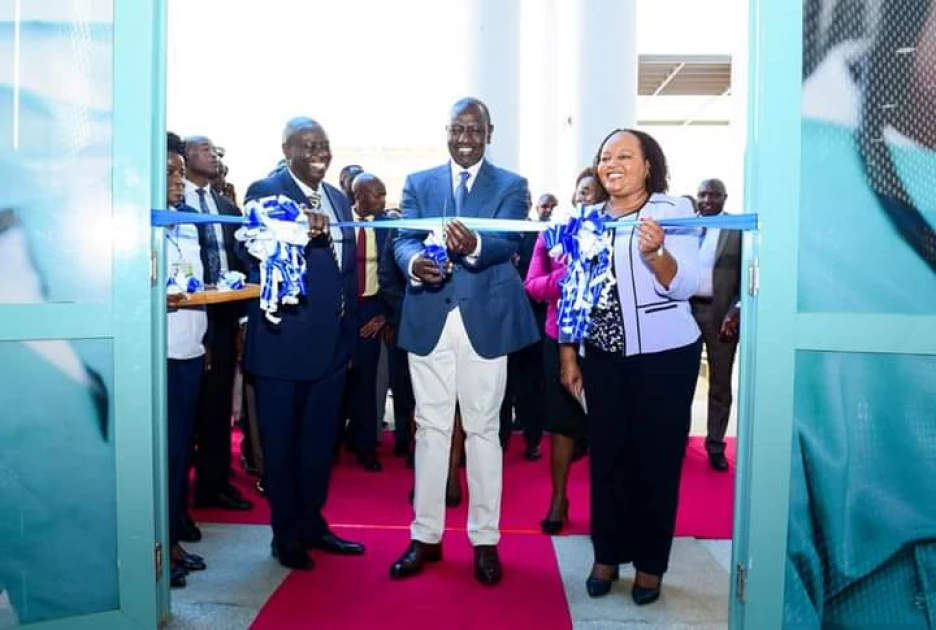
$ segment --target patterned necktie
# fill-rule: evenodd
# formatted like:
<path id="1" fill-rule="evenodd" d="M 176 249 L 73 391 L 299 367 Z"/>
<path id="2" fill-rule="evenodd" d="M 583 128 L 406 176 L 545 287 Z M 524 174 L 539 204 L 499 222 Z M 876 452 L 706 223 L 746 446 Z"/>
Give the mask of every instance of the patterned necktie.
<path id="1" fill-rule="evenodd" d="M 216 285 L 220 277 L 221 267 L 219 244 L 214 225 L 199 225 L 200 239 L 202 244 L 201 253 L 205 274 L 204 281 L 206 285 Z M 197 191 L 199 199 L 200 213 L 205 214 L 211 214 L 207 205 L 205 188 L 199 188 Z"/>
<path id="2" fill-rule="evenodd" d="M 341 265 L 330 229 L 325 236 L 327 239 L 329 247 L 336 265 L 340 273 Z M 321 197 L 319 193 L 314 192 L 308 196 L 309 208 L 314 211 L 321 210 Z M 339 289 L 339 305 L 340 317 L 344 317 L 346 313 L 346 305 L 343 287 Z"/>
<path id="3" fill-rule="evenodd" d="M 467 186 L 467 182 L 471 174 L 466 170 L 459 172 L 459 184 L 456 189 L 455 194 L 455 202 L 456 216 L 460 216 L 468 193 Z"/>

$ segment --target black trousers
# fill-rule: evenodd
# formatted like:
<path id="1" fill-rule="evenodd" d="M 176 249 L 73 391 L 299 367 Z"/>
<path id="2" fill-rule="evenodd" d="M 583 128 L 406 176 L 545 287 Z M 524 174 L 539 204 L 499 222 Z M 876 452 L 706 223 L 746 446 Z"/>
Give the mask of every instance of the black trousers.
<path id="1" fill-rule="evenodd" d="M 192 359 L 182 360 L 169 359 L 167 367 L 167 414 L 168 496 L 169 534 L 171 547 L 179 542 L 187 510 L 188 475 L 192 449 L 193 430 L 196 414 L 199 391 L 204 365 L 204 356 Z"/>
<path id="2" fill-rule="evenodd" d="M 409 447 L 413 437 L 410 430 L 410 421 L 415 410 L 415 399 L 409 370 L 408 353 L 394 344 L 387 345 L 389 355 L 388 360 L 390 376 L 390 387 L 393 393 L 394 423 L 395 445 Z"/>
<path id="3" fill-rule="evenodd" d="M 337 420 L 346 378 L 346 370 L 342 368 L 316 381 L 294 381 L 255 377 L 256 400 L 263 452 L 265 488 L 271 509 L 271 523 L 278 549 L 297 549 L 329 532 L 322 512 L 327 497 L 332 465 L 333 452 L 338 430 Z"/>
<path id="4" fill-rule="evenodd" d="M 378 437 L 377 384 L 377 376 L 381 345 L 380 335 L 367 339 L 358 337 L 351 369 L 348 373 L 348 378 L 344 401 L 342 407 L 349 420 L 347 428 L 348 437 L 356 452 L 360 454 L 375 453 L 377 446 Z M 370 319 L 380 314 L 380 305 L 376 298 L 366 298 L 359 303 L 357 326 L 359 331 Z"/>
<path id="5" fill-rule="evenodd" d="M 508 355 L 508 373 L 504 399 L 500 411 L 500 439 L 502 444 L 506 443 L 512 430 L 512 423 L 514 412 L 518 423 L 523 431 L 525 440 L 528 445 L 537 444 L 541 441 L 544 429 L 544 378 L 542 342 L 538 342 Z"/>
<path id="6" fill-rule="evenodd" d="M 591 535 L 596 563 L 608 565 L 632 563 L 638 571 L 661 576 L 667 569 L 675 526 L 681 473 L 691 422 L 691 410 L 698 374 L 701 351 L 701 340 L 690 345 L 658 353 L 628 357 L 605 353 L 589 346 L 582 362 L 583 380 L 589 420 L 591 503 Z"/>
<path id="7" fill-rule="evenodd" d="M 207 346 L 210 368 L 203 375 L 196 422 L 196 446 L 195 465 L 196 471 L 195 494 L 196 501 L 208 500 L 230 487 L 232 414 L 236 363 L 236 337 L 238 333 L 238 308 L 236 304 L 220 304 L 209 307 L 209 332 L 207 336 Z"/>

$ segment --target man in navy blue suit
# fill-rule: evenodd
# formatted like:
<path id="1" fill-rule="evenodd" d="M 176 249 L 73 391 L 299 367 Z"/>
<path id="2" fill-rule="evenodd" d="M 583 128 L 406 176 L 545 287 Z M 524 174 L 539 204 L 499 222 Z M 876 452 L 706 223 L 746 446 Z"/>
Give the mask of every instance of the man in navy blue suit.
<path id="1" fill-rule="evenodd" d="M 349 374 L 345 402 L 349 417 L 349 440 L 355 451 L 358 463 L 366 470 L 376 472 L 382 469 L 377 453 L 378 417 L 377 383 L 381 346 L 381 337 L 390 310 L 381 293 L 379 272 L 380 254 L 386 246 L 390 231 L 383 229 L 356 228 L 356 260 L 359 333 L 352 368 Z M 370 173 L 362 172 L 354 177 L 350 188 L 354 202 L 353 213 L 356 221 L 368 221 L 385 218 L 386 188 L 382 181 Z"/>
<path id="2" fill-rule="evenodd" d="M 272 325 L 259 310 L 259 301 L 251 302 L 245 348 L 245 368 L 254 375 L 258 416 L 264 459 L 264 473 L 274 535 L 272 550 L 286 568 L 309 569 L 313 565 L 305 549 L 314 548 L 338 554 L 363 554 L 364 546 L 334 536 L 322 515 L 329 484 L 333 449 L 337 436 L 339 410 L 348 366 L 353 354 L 356 334 L 357 286 L 355 270 L 355 242 L 353 229 L 330 227 L 332 223 L 352 220 L 345 195 L 322 180 L 332 159 L 328 137 L 321 125 L 309 118 L 295 118 L 285 125 L 282 147 L 287 166 L 250 186 L 244 198 L 249 201 L 283 194 L 307 208 L 310 241 L 305 251 L 307 295 L 298 306 L 281 309 L 282 322 Z M 259 271 L 254 263 L 251 269 L 252 282 L 258 281 Z"/>
<path id="3" fill-rule="evenodd" d="M 478 99 L 466 98 L 454 104 L 447 129 L 450 163 L 408 176 L 400 202 L 405 218 L 438 217 L 440 229 L 446 219 L 444 235 L 450 261 L 445 270 L 424 253 L 425 233 L 403 231 L 395 244 L 396 262 L 409 279 L 400 322 L 398 344 L 410 353 L 410 369 L 416 401 L 416 433 L 414 511 L 410 547 L 391 568 L 391 577 L 402 578 L 420 573 L 427 562 L 440 561 L 445 511 L 445 492 L 456 402 L 460 407 L 466 437 L 469 495 L 468 536 L 474 547 L 474 574 L 481 584 L 497 584 L 503 572 L 497 552 L 502 481 L 502 451 L 499 439 L 499 411 L 506 385 L 507 355 L 539 340 L 539 332 L 519 275 L 511 261 L 520 244 L 520 234 L 478 233 L 468 230 L 458 217 L 494 218 L 520 220 L 527 218 L 529 192 L 526 180 L 483 159 L 493 131 L 488 108 Z"/>

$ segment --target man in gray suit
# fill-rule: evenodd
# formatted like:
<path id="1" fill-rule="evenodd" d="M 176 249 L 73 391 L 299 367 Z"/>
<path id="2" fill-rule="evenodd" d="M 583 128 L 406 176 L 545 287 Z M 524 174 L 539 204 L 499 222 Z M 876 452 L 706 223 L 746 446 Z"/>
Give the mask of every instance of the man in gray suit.
<path id="1" fill-rule="evenodd" d="M 711 467 L 720 472 L 728 471 L 729 466 L 725 453 L 725 435 L 728 425 L 732 400 L 732 370 L 737 347 L 740 318 L 739 306 L 741 265 L 741 234 L 739 230 L 703 229 L 700 239 L 700 283 L 698 291 L 691 301 L 693 314 L 701 330 L 706 352 L 709 370 L 709 393 L 706 447 Z M 701 182 L 697 195 L 698 211 L 703 216 L 717 216 L 723 212 L 727 196 L 724 184 L 718 178 Z"/>

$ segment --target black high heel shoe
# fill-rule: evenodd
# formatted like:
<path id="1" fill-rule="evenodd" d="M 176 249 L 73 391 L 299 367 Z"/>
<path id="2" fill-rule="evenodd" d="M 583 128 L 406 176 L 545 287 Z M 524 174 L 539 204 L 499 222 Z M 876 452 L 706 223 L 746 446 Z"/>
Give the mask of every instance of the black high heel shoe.
<path id="1" fill-rule="evenodd" d="M 562 517 L 558 520 L 552 520 L 548 518 L 541 520 L 540 525 L 544 534 L 551 535 L 557 534 L 563 529 L 564 525 L 568 520 L 569 508 L 569 501 L 565 500 L 562 512 Z"/>
<path id="2" fill-rule="evenodd" d="M 613 582 L 618 581 L 620 576 L 619 567 L 615 565 L 611 577 L 607 579 L 598 578 L 590 575 L 586 582 L 586 589 L 589 597 L 596 598 L 606 595 L 610 592 Z"/>
<path id="3" fill-rule="evenodd" d="M 636 605 L 641 606 L 653 603 L 659 599 L 661 592 L 662 578 L 656 587 L 641 587 L 634 583 L 631 594 L 633 600 Z"/>

